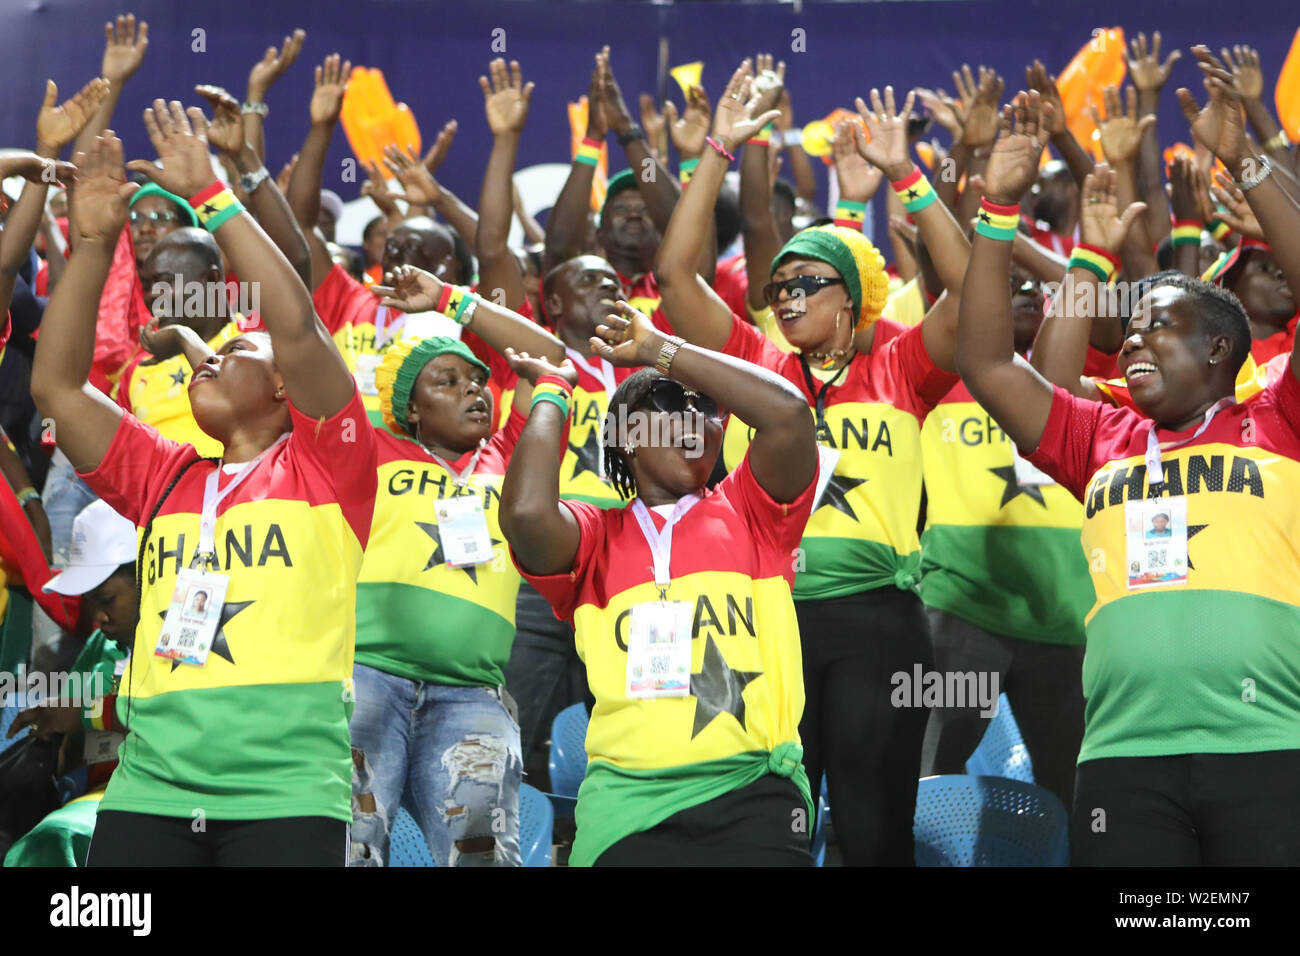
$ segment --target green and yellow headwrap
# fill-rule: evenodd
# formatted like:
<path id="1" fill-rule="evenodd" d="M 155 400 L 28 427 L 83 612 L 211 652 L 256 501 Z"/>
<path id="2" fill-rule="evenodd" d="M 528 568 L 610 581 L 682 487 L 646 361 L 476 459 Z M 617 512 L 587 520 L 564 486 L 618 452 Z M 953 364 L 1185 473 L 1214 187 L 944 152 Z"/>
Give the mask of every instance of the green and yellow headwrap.
<path id="1" fill-rule="evenodd" d="M 409 339 L 398 342 L 387 348 L 375 373 L 375 384 L 378 392 L 384 423 L 393 431 L 405 433 L 409 432 L 407 412 L 413 387 L 420 372 L 428 362 L 441 355 L 453 354 L 491 375 L 489 368 L 477 358 L 463 341 L 441 336 L 435 336 L 422 339 Z"/>
<path id="2" fill-rule="evenodd" d="M 863 329 L 874 323 L 880 316 L 887 301 L 889 282 L 885 269 L 885 258 L 860 231 L 832 225 L 822 225 L 803 230 L 791 238 L 772 261 L 770 271 L 774 273 L 782 261 L 793 256 L 823 261 L 833 266 L 844 280 L 849 297 L 858 309 L 856 328 Z"/>
<path id="3" fill-rule="evenodd" d="M 130 200 L 129 205 L 133 206 L 138 201 L 149 196 L 160 196 L 167 199 L 177 206 L 182 220 L 182 225 L 196 227 L 200 225 L 198 218 L 188 201 L 172 193 L 153 183 L 146 183 L 137 190 Z"/>

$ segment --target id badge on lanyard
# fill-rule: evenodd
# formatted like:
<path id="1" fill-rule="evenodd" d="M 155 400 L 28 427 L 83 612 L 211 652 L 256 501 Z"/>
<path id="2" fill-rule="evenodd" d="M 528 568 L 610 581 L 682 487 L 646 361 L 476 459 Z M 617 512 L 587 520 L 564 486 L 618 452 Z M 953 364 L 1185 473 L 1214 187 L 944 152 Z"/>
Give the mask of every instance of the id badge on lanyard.
<path id="1" fill-rule="evenodd" d="M 228 576 L 219 572 L 215 551 L 216 509 L 255 469 L 262 459 L 289 436 L 285 433 L 272 445 L 247 464 L 222 491 L 217 489 L 222 467 L 221 463 L 206 477 L 198 542 L 191 565 L 179 573 L 154 651 L 156 657 L 197 666 L 204 666 L 221 622 L 221 615 L 230 581 Z"/>
<path id="2" fill-rule="evenodd" d="M 632 502 L 632 511 L 652 553 L 656 586 L 660 589 L 660 601 L 639 603 L 631 608 L 626 669 L 625 694 L 630 699 L 651 699 L 689 696 L 692 661 L 693 604 L 687 602 L 666 600 L 669 585 L 673 527 L 701 498 L 691 494 L 678 502 L 661 532 L 656 531 L 646 506 L 638 499 Z"/>
<path id="3" fill-rule="evenodd" d="M 439 536 L 443 547 L 445 564 L 454 567 L 464 567 L 486 563 L 493 558 L 492 544 L 482 500 L 476 495 L 459 495 L 455 497 L 440 499 L 435 506 Z M 431 457 L 447 471 L 457 492 L 465 487 L 476 469 L 484 448 L 482 442 L 465 469 L 459 473 L 444 459 L 430 452 Z"/>

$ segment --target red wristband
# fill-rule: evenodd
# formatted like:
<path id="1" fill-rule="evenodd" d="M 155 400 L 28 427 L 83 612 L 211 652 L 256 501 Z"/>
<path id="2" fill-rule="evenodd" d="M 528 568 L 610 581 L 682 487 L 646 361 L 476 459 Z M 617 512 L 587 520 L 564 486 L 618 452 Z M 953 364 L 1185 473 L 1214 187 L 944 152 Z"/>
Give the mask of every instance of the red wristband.
<path id="1" fill-rule="evenodd" d="M 1108 261 L 1116 272 L 1121 268 L 1121 261 L 1117 256 L 1102 248 L 1086 243 L 1080 242 L 1075 245 L 1074 249 L 1082 249 L 1101 257 Z"/>
<path id="2" fill-rule="evenodd" d="M 228 188 L 221 180 L 217 180 L 194 196 L 189 199 L 189 203 L 193 208 L 197 209 Z"/>
<path id="3" fill-rule="evenodd" d="M 451 283 L 444 282 L 440 294 L 438 302 L 435 307 L 435 312 L 444 313 L 449 303 L 453 293 L 453 287 Z"/>
<path id="4" fill-rule="evenodd" d="M 535 385 L 550 384 L 562 389 L 567 395 L 572 395 L 573 390 L 573 386 L 564 379 L 556 375 L 546 374 L 539 377 Z"/>

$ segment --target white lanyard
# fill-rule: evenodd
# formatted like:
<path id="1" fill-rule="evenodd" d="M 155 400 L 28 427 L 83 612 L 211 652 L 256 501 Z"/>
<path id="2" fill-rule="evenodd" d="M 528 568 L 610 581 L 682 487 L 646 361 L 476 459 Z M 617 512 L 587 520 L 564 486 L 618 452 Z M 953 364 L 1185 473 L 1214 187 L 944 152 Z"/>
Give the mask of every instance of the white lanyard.
<path id="1" fill-rule="evenodd" d="M 392 312 L 391 308 L 384 306 L 378 306 L 375 315 L 375 333 L 374 346 L 378 351 L 385 343 L 384 332 L 388 327 L 388 319 Z M 407 317 L 405 313 L 399 313 L 398 317 L 393 323 L 390 331 L 391 337 L 395 337 L 402 331 Z"/>
<path id="2" fill-rule="evenodd" d="M 691 508 L 701 500 L 699 495 L 691 494 L 680 499 L 667 519 L 662 532 L 657 532 L 646 507 L 639 498 L 632 501 L 632 509 L 642 533 L 651 549 L 653 560 L 655 582 L 663 595 L 670 582 L 670 567 L 673 527 Z"/>
<path id="3" fill-rule="evenodd" d="M 450 474 L 454 486 L 458 489 L 463 488 L 475 471 L 485 446 L 485 442 L 481 442 L 466 468 L 458 474 L 450 463 L 432 452 L 425 449 L 432 458 Z"/>
<path id="4" fill-rule="evenodd" d="M 1235 397 L 1225 397 L 1217 402 L 1208 409 L 1203 422 L 1191 437 L 1174 442 L 1160 443 L 1156 437 L 1156 423 L 1151 421 L 1147 436 L 1146 463 L 1148 484 L 1159 485 L 1164 481 L 1161 454 L 1162 447 L 1172 449 L 1185 445 L 1199 437 L 1206 431 L 1219 411 L 1236 404 Z"/>
<path id="5" fill-rule="evenodd" d="M 194 564 L 207 556 L 215 559 L 214 535 L 215 531 L 216 511 L 221 502 L 233 492 L 252 472 L 260 461 L 276 447 L 289 437 L 289 433 L 284 433 L 270 446 L 248 463 L 225 488 L 218 492 L 217 486 L 223 466 L 223 462 L 207 476 L 205 485 L 201 519 L 199 543 L 195 553 Z"/>
<path id="6" fill-rule="evenodd" d="M 604 359 L 597 357 L 600 366 L 592 366 L 577 350 L 566 346 L 566 354 L 574 363 L 578 367 L 585 371 L 590 375 L 601 381 L 607 394 L 612 396 L 617 386 L 614 367 Z"/>

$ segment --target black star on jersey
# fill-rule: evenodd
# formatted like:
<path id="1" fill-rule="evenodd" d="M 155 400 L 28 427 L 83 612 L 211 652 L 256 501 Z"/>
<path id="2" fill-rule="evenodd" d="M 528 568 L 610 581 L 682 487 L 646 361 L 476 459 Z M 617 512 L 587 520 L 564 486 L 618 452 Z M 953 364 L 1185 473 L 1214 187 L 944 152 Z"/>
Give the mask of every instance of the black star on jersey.
<path id="1" fill-rule="evenodd" d="M 1189 541 L 1193 537 L 1208 526 L 1208 524 L 1202 524 L 1198 525 L 1187 525 L 1187 537 Z M 1190 557 L 1190 552 L 1187 563 L 1189 570 L 1195 570 L 1195 566 Z"/>
<path id="2" fill-rule="evenodd" d="M 987 469 L 1007 484 L 1003 490 L 1000 507 L 1004 507 L 1010 502 L 1020 495 L 1027 495 L 1046 509 L 1046 504 L 1040 487 L 1036 485 L 1023 485 L 1018 483 L 1013 465 Z"/>
<path id="3" fill-rule="evenodd" d="M 745 729 L 745 703 L 743 699 L 743 689 L 764 672 L 748 672 L 733 670 L 727 664 L 713 638 L 708 636 L 706 643 L 701 672 L 691 675 L 690 694 L 696 697 L 697 704 L 691 738 L 695 738 L 714 718 L 724 713 L 730 713 Z"/>
<path id="4" fill-rule="evenodd" d="M 821 498 L 816 510 L 820 510 L 822 507 L 831 506 L 845 514 L 855 521 L 859 521 L 855 512 L 847 500 L 847 494 L 860 485 L 866 483 L 867 479 L 859 479 L 836 474 L 830 478 Z"/>
<path id="5" fill-rule="evenodd" d="M 576 455 L 574 467 L 570 480 L 575 480 L 582 471 L 590 472 L 597 477 L 601 477 L 600 463 L 601 459 L 600 441 L 597 429 L 592 428 L 582 446 L 577 446 L 570 442 L 567 447 Z"/>
<path id="6" fill-rule="evenodd" d="M 178 368 L 170 377 L 174 384 L 179 385 L 185 385 L 186 375 L 183 369 Z"/>
<path id="7" fill-rule="evenodd" d="M 434 541 L 434 549 L 422 571 L 427 571 L 441 564 L 446 564 L 438 525 L 434 523 L 429 523 L 417 521 L 416 525 Z M 456 568 L 465 572 L 472 581 L 477 585 L 477 565 L 468 565 Z M 499 539 L 489 539 L 493 546 L 503 542 Z"/>
<path id="8" fill-rule="evenodd" d="M 227 602 L 222 606 L 218 627 L 211 646 L 210 651 L 226 660 L 233 665 L 234 663 L 224 632 L 225 625 L 234 617 L 253 603 L 251 600 L 243 602 Z M 172 672 L 182 663 L 178 660 L 172 660 Z M 165 619 L 166 611 L 159 612 L 160 619 Z"/>

